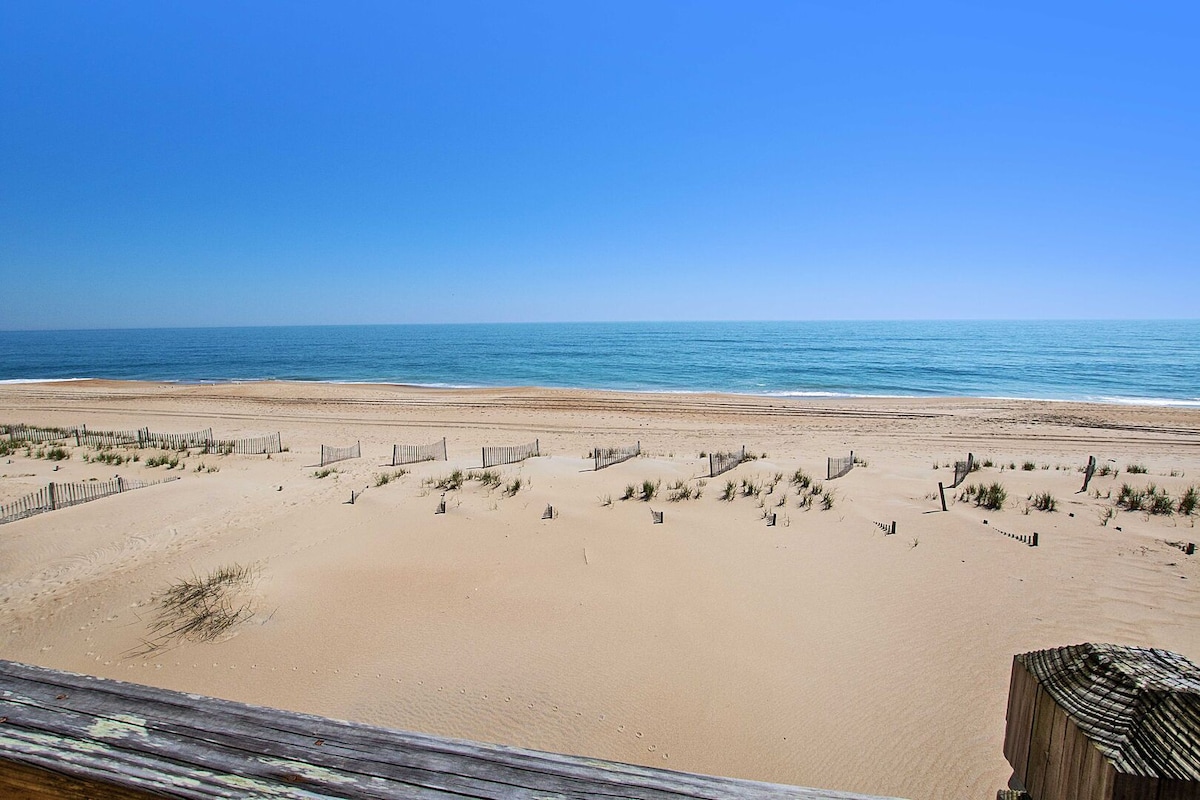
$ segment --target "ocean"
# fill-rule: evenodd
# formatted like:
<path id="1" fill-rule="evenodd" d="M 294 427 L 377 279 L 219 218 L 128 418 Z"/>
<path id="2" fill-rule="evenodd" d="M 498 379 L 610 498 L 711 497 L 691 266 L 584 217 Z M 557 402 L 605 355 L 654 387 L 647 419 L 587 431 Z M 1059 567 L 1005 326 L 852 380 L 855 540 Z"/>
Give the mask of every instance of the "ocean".
<path id="1" fill-rule="evenodd" d="M 0 331 L 0 382 L 95 378 L 202 383 L 270 380 L 391 383 L 441 387 L 535 386 L 665 392 L 711 391 L 789 397 L 889 396 L 967 396 L 1200 406 L 1200 320 L 1176 321 L 1075 321 L 560 323 L 266 327 L 72 331 Z"/>

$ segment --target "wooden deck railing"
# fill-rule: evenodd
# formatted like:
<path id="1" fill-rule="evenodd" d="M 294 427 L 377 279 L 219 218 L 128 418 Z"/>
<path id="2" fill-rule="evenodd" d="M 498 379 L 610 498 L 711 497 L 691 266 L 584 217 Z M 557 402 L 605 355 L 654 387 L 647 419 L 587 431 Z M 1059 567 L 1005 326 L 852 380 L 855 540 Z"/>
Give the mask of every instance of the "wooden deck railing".
<path id="1" fill-rule="evenodd" d="M 331 798 L 356 799 L 571 798 L 663 800 L 685 798 L 860 800 L 866 796 L 670 771 L 578 757 L 402 732 L 41 668 L 0 660 L 0 797 L 147 800 L 151 798 Z"/>

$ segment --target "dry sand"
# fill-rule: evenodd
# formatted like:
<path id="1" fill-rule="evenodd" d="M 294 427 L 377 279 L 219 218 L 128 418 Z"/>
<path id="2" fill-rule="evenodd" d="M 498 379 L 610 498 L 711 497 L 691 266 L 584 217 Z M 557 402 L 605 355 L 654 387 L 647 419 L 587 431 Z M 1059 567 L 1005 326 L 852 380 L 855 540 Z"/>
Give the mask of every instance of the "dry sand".
<path id="1" fill-rule="evenodd" d="M 84 464 L 80 447 L 60 466 L 19 454 L 0 466 L 0 504 L 54 480 L 182 475 L 182 480 L 0 526 L 0 656 L 24 662 L 404 729 L 700 772 L 912 798 L 988 797 L 1011 775 L 1001 752 L 1010 659 L 1017 652 L 1090 640 L 1169 648 L 1200 662 L 1200 556 L 1186 556 L 1168 542 L 1200 540 L 1192 518 L 1121 512 L 1104 527 L 1099 517 L 1113 500 L 1076 494 L 1089 454 L 1124 474 L 1092 481 L 1102 493 L 1154 481 L 1175 496 L 1200 481 L 1200 411 L 986 400 L 795 401 L 712 395 L 649 395 L 543 390 L 438 391 L 386 386 L 271 383 L 205 386 L 82 382 L 0 387 L 0 421 L 183 432 L 211 426 L 221 438 L 280 432 L 289 451 L 273 457 L 189 455 L 180 469 Z M 189 642 L 137 656 L 163 590 L 177 580 L 234 563 L 255 565 L 254 616 L 217 642 Z M 762 481 L 800 469 L 823 478 L 828 457 L 852 450 L 868 463 L 825 485 L 836 493 L 832 510 L 801 509 L 786 477 L 770 495 L 719 500 L 725 479 Z M 440 494 L 422 481 L 480 465 L 480 445 L 519 444 L 537 438 L 546 457 L 500 468 L 504 479 L 525 482 L 515 497 L 473 482 L 448 494 L 448 513 L 434 515 Z M 699 501 L 620 501 L 625 486 L 645 479 L 696 484 L 708 467 L 698 453 L 744 446 L 763 456 L 707 483 Z M 1002 481 L 1010 500 L 998 513 L 957 501 L 941 514 L 935 488 L 968 451 L 997 463 L 967 480 Z M 424 463 L 380 488 L 394 443 L 424 444 L 446 436 L 451 463 Z M 319 447 L 362 440 L 362 455 L 323 479 L 314 477 Z M 643 457 L 593 473 L 588 450 L 641 440 Z M 1027 495 L 1045 490 L 1059 499 L 1056 513 L 1024 512 Z M 1040 534 L 1040 547 L 1027 547 L 998 531 Z M 778 526 L 766 527 L 760 502 L 778 513 Z M 899 533 L 889 537 L 874 523 L 896 520 Z M 652 526 L 649 508 L 666 511 L 665 524 Z M 1130 463 L 1145 464 L 1149 475 L 1124 475 Z M 548 503 L 559 516 L 540 519 Z"/>

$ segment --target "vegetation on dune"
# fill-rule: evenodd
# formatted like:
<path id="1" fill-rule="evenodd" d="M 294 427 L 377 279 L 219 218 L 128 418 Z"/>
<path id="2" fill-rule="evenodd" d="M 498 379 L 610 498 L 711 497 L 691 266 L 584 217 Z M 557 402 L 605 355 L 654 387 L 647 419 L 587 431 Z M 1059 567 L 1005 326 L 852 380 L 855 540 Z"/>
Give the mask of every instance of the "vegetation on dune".
<path id="1" fill-rule="evenodd" d="M 1007 499 L 1007 492 L 999 482 L 994 482 L 989 485 L 979 484 L 973 484 L 965 488 L 959 496 L 960 501 L 973 501 L 975 506 L 991 510 L 1001 510 Z"/>
<path id="2" fill-rule="evenodd" d="M 167 588 L 158 599 L 158 609 L 150 629 L 151 635 L 136 652 L 143 655 L 186 640 L 205 642 L 214 641 L 236 624 L 253 616 L 250 601 L 244 595 L 253 583 L 256 575 L 254 568 L 235 564 L 216 569 L 203 577 L 196 576 L 178 581 Z"/>
<path id="3" fill-rule="evenodd" d="M 399 469 L 391 472 L 383 473 L 376 475 L 374 485 L 378 488 L 386 485 L 392 481 L 404 476 L 409 473 L 407 469 Z"/>
<path id="4" fill-rule="evenodd" d="M 1045 512 L 1052 512 L 1056 510 L 1057 502 L 1055 498 L 1048 492 L 1042 492 L 1030 497 L 1033 509 Z"/>

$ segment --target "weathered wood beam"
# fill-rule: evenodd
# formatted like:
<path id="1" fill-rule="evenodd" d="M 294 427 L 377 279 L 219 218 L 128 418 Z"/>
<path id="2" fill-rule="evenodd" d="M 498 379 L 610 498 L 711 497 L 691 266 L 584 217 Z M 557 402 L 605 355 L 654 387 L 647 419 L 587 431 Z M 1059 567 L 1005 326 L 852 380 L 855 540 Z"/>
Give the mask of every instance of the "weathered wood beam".
<path id="1" fill-rule="evenodd" d="M 774 800 L 863 800 L 867 796 L 670 771 L 599 760 L 403 732 L 36 667 L 0 660 L 0 797 L 141 800 L 145 798 L 343 798 L 347 800 L 482 798 L 636 798 L 643 800 L 690 798 Z"/>

